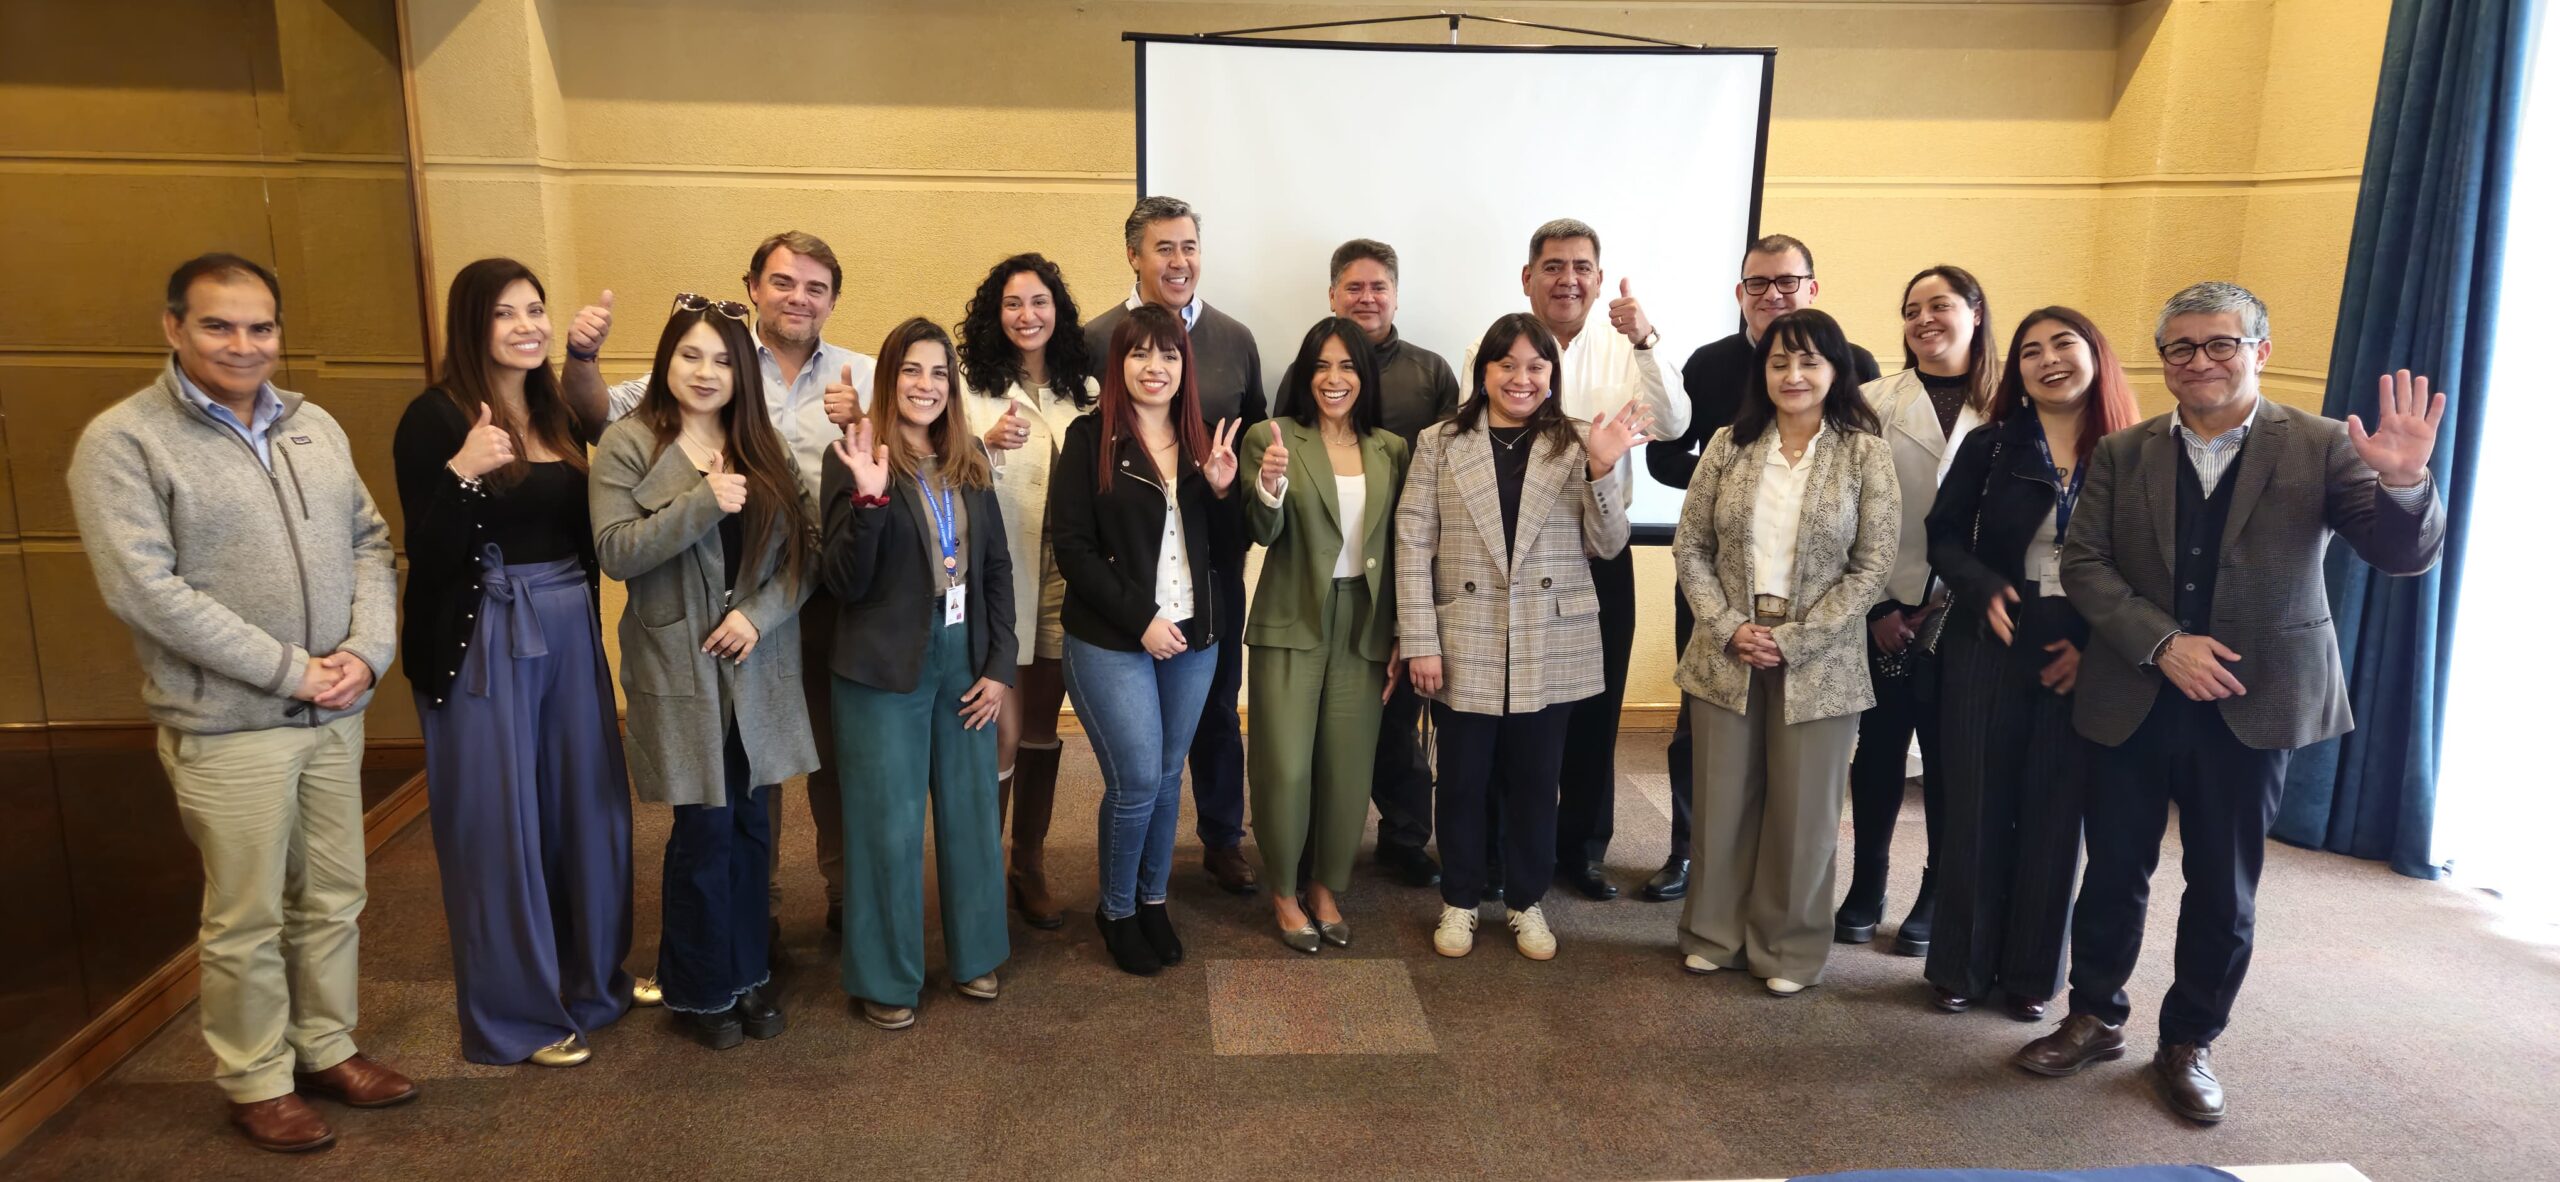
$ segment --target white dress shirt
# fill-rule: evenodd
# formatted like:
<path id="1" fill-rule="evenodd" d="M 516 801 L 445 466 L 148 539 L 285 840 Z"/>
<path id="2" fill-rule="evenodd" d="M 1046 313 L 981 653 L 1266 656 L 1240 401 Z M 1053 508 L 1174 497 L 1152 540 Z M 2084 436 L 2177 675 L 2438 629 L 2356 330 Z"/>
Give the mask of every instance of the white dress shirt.
<path id="1" fill-rule="evenodd" d="M 1364 474 L 1335 475 L 1339 516 L 1342 527 L 1343 541 L 1331 576 L 1336 579 L 1359 577 L 1365 574 L 1362 524 L 1365 520 L 1367 482 Z"/>
<path id="2" fill-rule="evenodd" d="M 1677 379 L 1677 359 L 1687 355 L 1673 350 L 1668 337 L 1657 338 L 1654 349 L 1639 350 L 1603 316 L 1594 315 L 1563 351 L 1561 370 L 1554 383 L 1562 390 L 1564 412 L 1587 425 L 1638 400 L 1651 411 L 1650 439 L 1676 438 L 1686 431 L 1692 410 L 1685 386 Z M 1632 503 L 1639 448 L 1630 448 L 1611 473 L 1621 505 Z M 1462 403 L 1473 394 L 1476 366 L 1474 344 L 1466 349 L 1458 374 Z M 1665 365 L 1672 367 L 1671 380 L 1666 380 Z"/>
<path id="3" fill-rule="evenodd" d="M 1769 444 L 1753 507 L 1751 533 L 1753 594 L 1793 598 L 1798 539 L 1804 499 L 1817 451 L 1827 440 L 1828 428 L 1826 421 L 1807 444 L 1803 457 L 1791 465 L 1787 460 L 1774 423 L 1767 427 Z"/>
<path id="4" fill-rule="evenodd" d="M 831 444 L 843 438 L 843 429 L 826 419 L 823 392 L 828 383 L 840 380 L 845 366 L 851 365 L 858 404 L 867 412 L 872 395 L 875 360 L 866 355 L 821 341 L 809 361 L 787 384 L 774 351 L 759 338 L 757 344 L 767 414 L 795 458 L 806 491 L 814 503 L 820 495 L 822 465 Z M 620 419 L 636 408 L 647 392 L 646 376 L 616 384 L 608 389 L 608 422 Z"/>
<path id="5" fill-rule="evenodd" d="M 1194 591 L 1189 571 L 1188 552 L 1179 505 L 1175 497 L 1168 495 L 1166 501 L 1165 526 L 1154 590 L 1154 599 L 1158 606 L 1156 617 L 1179 624 L 1191 618 L 1195 611 Z"/>

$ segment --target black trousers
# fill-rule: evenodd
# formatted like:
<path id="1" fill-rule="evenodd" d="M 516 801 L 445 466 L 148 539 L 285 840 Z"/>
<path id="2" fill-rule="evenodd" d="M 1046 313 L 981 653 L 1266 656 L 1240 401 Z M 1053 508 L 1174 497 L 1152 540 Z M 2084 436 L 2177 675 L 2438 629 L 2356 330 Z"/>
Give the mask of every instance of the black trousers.
<path id="1" fill-rule="evenodd" d="M 1692 726 L 1688 695 L 1684 693 L 1678 711 L 1674 730 L 1667 750 L 1669 787 L 1672 805 L 1670 858 L 1686 860 L 1691 854 L 1694 774 Z M 1686 651 L 1695 629 L 1694 616 L 1676 582 L 1673 591 L 1675 634 L 1675 664 Z"/>
<path id="2" fill-rule="evenodd" d="M 1378 813 L 1378 845 L 1381 851 L 1391 846 L 1420 850 L 1432 837 L 1433 788 L 1431 770 L 1422 745 L 1419 730 L 1425 700 L 1413 691 L 1409 680 L 1400 680 L 1384 707 L 1373 769 L 1371 796 Z"/>
<path id="3" fill-rule="evenodd" d="M 1443 871 L 1441 891 L 1446 904 L 1472 909 L 1481 903 L 1489 881 L 1489 810 L 1498 812 L 1502 881 L 1507 907 L 1522 911 L 1540 901 L 1553 874 L 1558 806 L 1555 785 L 1565 754 L 1569 717 L 1576 704 L 1560 704 L 1531 714 L 1489 715 L 1460 712 L 1436 702 L 1431 706 L 1439 745 L 1439 774 L 1436 797 Z"/>
<path id="4" fill-rule="evenodd" d="M 1560 796 L 1555 825 L 1555 863 L 1570 868 L 1602 864 L 1613 834 L 1616 787 L 1614 756 L 1635 628 L 1635 590 L 1632 555 L 1623 549 L 1616 557 L 1590 560 L 1589 566 L 1600 608 L 1604 687 L 1600 694 L 1571 704 L 1563 749 L 1563 771 L 1555 782 Z"/>
<path id="5" fill-rule="evenodd" d="M 1212 683 L 1189 753 L 1196 818 L 1196 832 L 1205 847 L 1212 850 L 1237 847 L 1245 834 L 1244 756 L 1238 706 L 1246 644 L 1241 643 L 1246 601 L 1241 560 L 1226 566 L 1214 567 L 1207 591 L 1215 597 L 1220 632 Z"/>
<path id="6" fill-rule="evenodd" d="M 2185 887 L 2177 920 L 2174 983 L 2161 1005 L 2158 1031 L 2160 1043 L 2209 1045 L 2223 1030 L 2251 959 L 2257 886 L 2262 872 L 2266 834 L 2276 815 L 2291 751 L 2249 749 L 2233 735 L 2215 703 L 2191 701 L 2164 680 L 2150 713 L 2126 744 L 2094 751 L 2092 782 L 2083 807 L 2089 856 L 2072 924 L 2071 1009 L 2117 1024 L 2127 1020 L 2131 1006 L 2123 987 L 2135 968 L 2144 932 L 2151 876 L 2157 864 L 2169 804 L 2177 806 Z"/>
<path id="7" fill-rule="evenodd" d="M 1921 751 L 1927 866 L 1934 866 L 1941 841 L 1944 805 L 1937 705 L 1919 701 L 1913 677 L 1873 677 L 1876 704 L 1861 716 L 1856 749 L 1850 771 L 1853 854 L 1851 883 L 1838 911 L 1843 920 L 1869 924 L 1881 921 L 1895 825 L 1905 796 L 1908 748 L 1916 731 Z M 1871 668 L 1879 651 L 1870 631 L 1866 640 Z"/>

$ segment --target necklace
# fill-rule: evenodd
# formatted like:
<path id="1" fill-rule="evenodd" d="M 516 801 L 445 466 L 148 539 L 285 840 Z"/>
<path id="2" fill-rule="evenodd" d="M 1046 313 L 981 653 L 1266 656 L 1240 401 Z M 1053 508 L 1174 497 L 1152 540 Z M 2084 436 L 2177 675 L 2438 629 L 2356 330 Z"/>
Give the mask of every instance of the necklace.
<path id="1" fill-rule="evenodd" d="M 1507 450 L 1515 450 L 1527 437 L 1532 429 L 1528 426 L 1524 425 L 1510 430 L 1514 433 L 1510 439 L 1503 439 L 1500 429 L 1487 427 L 1490 439 Z"/>

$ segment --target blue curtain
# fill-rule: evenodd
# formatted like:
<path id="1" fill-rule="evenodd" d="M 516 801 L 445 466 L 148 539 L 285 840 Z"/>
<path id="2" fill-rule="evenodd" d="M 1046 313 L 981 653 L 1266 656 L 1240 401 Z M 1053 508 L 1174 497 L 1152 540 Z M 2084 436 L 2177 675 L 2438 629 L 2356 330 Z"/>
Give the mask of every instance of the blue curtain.
<path id="1" fill-rule="evenodd" d="M 2430 850 L 2449 660 L 2490 362 L 2515 138 L 2522 102 L 2534 0 L 2397 0 L 2391 14 L 2323 409 L 2328 416 L 2376 418 L 2378 375 L 2402 367 L 2428 376 L 2452 396 L 2430 465 L 2451 522 L 2442 565 L 2417 578 L 2380 578 L 2342 545 L 2331 550 L 2328 586 L 2357 725 L 2347 736 L 2297 752 L 2273 835 L 2289 843 L 2378 860 L 2414 877 L 2436 877 Z"/>

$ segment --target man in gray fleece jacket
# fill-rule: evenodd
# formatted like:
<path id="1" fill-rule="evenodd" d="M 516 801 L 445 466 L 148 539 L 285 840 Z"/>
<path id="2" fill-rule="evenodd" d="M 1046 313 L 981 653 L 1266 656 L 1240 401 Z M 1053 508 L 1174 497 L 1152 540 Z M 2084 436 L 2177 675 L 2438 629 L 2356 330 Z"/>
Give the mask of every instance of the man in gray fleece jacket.
<path id="1" fill-rule="evenodd" d="M 395 648 L 396 577 L 388 529 L 356 472 L 346 435 L 328 413 L 269 383 L 280 353 L 280 291 L 268 270 L 236 255 L 203 255 L 172 274 L 163 325 L 174 355 L 156 382 L 99 414 L 83 431 L 68 476 L 81 534 L 106 605 L 131 628 L 145 676 L 143 693 L 184 826 L 202 855 L 206 882 L 200 937 L 202 1022 L 236 1126 L 259 1147 L 289 1152 L 327 1147 L 335 1135 L 297 1091 L 360 1107 L 391 1106 L 417 1095 L 410 1081 L 357 1053 L 351 1035 L 357 1019 L 357 918 L 365 902 L 361 769 L 363 711 Z"/>

